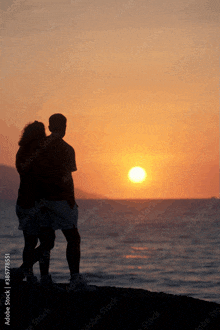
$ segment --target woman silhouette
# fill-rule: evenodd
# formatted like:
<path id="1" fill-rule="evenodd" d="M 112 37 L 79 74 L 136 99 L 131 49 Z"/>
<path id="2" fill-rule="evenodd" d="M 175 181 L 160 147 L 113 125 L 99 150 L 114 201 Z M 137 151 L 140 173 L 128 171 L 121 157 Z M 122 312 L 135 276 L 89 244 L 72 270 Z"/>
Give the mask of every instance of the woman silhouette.
<path id="1" fill-rule="evenodd" d="M 33 164 L 39 149 L 44 141 L 46 137 L 44 124 L 40 122 L 36 121 L 24 127 L 24 129 L 19 144 L 19 149 L 16 155 L 16 167 L 20 177 L 20 184 L 16 206 L 16 211 L 19 221 L 19 225 L 18 229 L 23 230 L 24 240 L 23 263 L 17 271 L 11 273 L 11 275 L 18 279 L 22 279 L 26 277 L 28 282 L 36 283 L 37 279 L 33 272 L 33 264 L 38 261 L 40 261 L 41 284 L 51 282 L 51 278 L 48 272 L 49 272 L 50 250 L 54 247 L 55 233 L 51 227 L 42 227 L 40 221 L 43 210 L 36 206 L 36 202 L 40 200 L 43 196 L 43 192 L 38 188 L 37 179 L 34 175 L 33 168 Z M 40 245 L 36 248 L 38 241 L 38 237 L 40 240 Z"/>

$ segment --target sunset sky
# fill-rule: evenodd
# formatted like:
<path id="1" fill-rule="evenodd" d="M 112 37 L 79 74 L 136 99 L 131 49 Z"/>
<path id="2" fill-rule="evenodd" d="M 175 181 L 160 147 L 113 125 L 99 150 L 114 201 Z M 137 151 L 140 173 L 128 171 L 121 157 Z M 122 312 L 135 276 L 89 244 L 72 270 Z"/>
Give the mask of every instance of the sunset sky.
<path id="1" fill-rule="evenodd" d="M 21 131 L 26 124 L 35 120 L 41 121 L 48 127 L 48 119 L 51 114 L 59 112 L 67 117 L 67 132 L 64 139 L 75 148 L 78 171 L 73 174 L 75 186 L 85 191 L 113 198 L 205 198 L 219 195 L 219 60 L 220 2 L 215 0 L 61 0 L 3 0 L 0 5 L 3 18 L 3 32 L 1 68 L 2 85 L 0 121 L 1 163 L 14 167 L 15 154 L 18 148 L 17 144 Z M 147 173 L 147 179 L 140 183 L 131 182 L 128 178 L 128 171 L 135 166 L 141 166 Z"/>

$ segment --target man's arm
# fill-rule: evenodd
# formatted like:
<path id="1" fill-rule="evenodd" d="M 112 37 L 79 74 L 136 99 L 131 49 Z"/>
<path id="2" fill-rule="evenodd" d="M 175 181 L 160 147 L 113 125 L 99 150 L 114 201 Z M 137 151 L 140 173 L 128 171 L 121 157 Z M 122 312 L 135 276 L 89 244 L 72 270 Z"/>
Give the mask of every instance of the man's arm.
<path id="1" fill-rule="evenodd" d="M 68 159 L 69 157 L 68 161 L 69 159 L 67 166 L 68 166 L 68 170 L 72 172 L 77 171 L 75 156 L 75 152 L 73 148 L 71 146 L 71 149 L 69 151 L 69 155 Z"/>

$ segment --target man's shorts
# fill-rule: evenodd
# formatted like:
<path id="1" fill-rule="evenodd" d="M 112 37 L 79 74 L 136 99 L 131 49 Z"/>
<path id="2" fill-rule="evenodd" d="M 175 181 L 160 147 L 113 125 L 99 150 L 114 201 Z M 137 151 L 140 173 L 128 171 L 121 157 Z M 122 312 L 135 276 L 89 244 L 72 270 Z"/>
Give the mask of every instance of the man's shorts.
<path id="1" fill-rule="evenodd" d="M 51 201 L 43 199 L 38 203 L 36 203 L 36 206 L 40 208 L 40 213 L 38 213 L 39 220 L 40 226 L 44 226 L 53 228 L 55 230 L 62 229 L 60 230 L 67 229 L 72 229 L 73 227 L 77 228 L 78 218 L 78 208 L 76 203 L 72 209 L 67 202 L 68 201 L 62 200 L 64 201 Z"/>

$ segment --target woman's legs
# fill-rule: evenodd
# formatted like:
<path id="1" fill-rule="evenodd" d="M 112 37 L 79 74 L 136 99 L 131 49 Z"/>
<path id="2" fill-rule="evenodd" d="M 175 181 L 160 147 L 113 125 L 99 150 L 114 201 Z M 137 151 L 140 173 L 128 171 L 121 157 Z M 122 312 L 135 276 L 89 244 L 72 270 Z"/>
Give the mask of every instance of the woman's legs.
<path id="1" fill-rule="evenodd" d="M 41 276 L 48 275 L 49 270 L 50 256 L 50 251 L 54 246 L 55 236 L 55 232 L 52 228 L 46 227 L 41 227 L 39 235 L 30 235 L 23 231 L 24 235 L 25 242 L 25 246 L 23 252 L 23 263 L 20 268 L 29 273 L 33 273 L 33 266 L 38 260 L 40 263 L 40 268 Z M 36 248 L 38 240 L 38 236 L 40 240 L 40 245 Z"/>
<path id="2" fill-rule="evenodd" d="M 24 271 L 26 274 L 30 274 L 30 276 L 33 272 L 33 266 L 35 257 L 35 253 L 34 253 L 36 245 L 37 245 L 38 239 L 37 235 L 30 235 L 25 231 L 23 231 L 24 236 L 25 244 L 23 252 L 23 263 L 21 267 Z"/>

